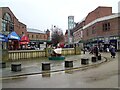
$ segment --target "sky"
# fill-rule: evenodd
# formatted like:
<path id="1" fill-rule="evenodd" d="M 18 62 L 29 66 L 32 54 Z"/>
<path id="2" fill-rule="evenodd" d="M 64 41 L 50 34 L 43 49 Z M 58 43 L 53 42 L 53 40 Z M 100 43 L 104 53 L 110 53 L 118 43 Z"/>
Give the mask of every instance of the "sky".
<path id="1" fill-rule="evenodd" d="M 107 6 L 112 7 L 113 14 L 114 13 L 118 13 L 118 3 L 120 0 L 0 0 L 0 7 L 9 7 L 13 13 L 17 18 L 19 21 L 27 25 L 27 28 L 31 28 L 38 29 L 42 31 L 49 29 L 51 29 L 51 26 L 54 25 L 58 26 L 60 28 L 65 32 L 68 27 L 68 16 L 73 15 L 74 17 L 74 21 L 77 22 L 81 21 L 81 20 L 87 16 L 89 12 L 93 11 L 95 9 L 99 6 Z"/>

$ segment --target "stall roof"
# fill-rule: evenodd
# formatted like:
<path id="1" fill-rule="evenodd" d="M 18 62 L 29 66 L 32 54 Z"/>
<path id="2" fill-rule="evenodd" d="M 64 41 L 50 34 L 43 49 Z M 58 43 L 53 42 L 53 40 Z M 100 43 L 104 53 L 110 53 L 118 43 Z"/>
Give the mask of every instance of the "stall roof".
<path id="1" fill-rule="evenodd" d="M 13 32 L 12 32 L 8 35 L 8 39 L 11 40 L 20 40 L 20 38 L 14 30 Z"/>

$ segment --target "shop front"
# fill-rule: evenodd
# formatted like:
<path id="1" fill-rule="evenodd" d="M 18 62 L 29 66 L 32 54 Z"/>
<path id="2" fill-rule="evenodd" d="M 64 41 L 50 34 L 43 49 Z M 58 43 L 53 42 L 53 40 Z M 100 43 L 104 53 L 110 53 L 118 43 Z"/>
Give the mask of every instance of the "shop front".
<path id="1" fill-rule="evenodd" d="M 7 39 L 8 37 L 8 50 L 18 50 L 19 49 L 19 45 L 20 37 L 16 34 L 17 33 L 13 31 L 14 32 L 10 32 L 12 33 L 8 34 Z"/>

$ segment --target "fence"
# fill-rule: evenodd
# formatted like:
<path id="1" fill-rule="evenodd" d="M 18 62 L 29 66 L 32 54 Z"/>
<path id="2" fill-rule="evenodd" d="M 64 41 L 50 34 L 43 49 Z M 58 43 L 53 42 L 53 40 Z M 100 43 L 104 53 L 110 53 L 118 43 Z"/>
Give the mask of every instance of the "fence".
<path id="1" fill-rule="evenodd" d="M 8 60 L 15 60 L 26 59 L 33 58 L 46 57 L 50 56 L 50 54 L 52 50 L 51 48 L 47 48 L 44 50 L 22 50 L 12 51 L 8 51 Z M 81 54 L 80 48 L 78 47 L 74 47 L 76 48 L 66 48 L 62 49 L 62 55 L 74 55 Z"/>

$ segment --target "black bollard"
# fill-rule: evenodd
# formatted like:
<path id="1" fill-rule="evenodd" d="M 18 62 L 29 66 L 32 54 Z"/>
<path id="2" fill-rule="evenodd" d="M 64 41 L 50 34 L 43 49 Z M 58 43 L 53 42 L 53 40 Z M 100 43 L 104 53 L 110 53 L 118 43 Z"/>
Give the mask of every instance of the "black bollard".
<path id="1" fill-rule="evenodd" d="M 65 61 L 65 67 L 73 67 L 73 61 Z"/>
<path id="2" fill-rule="evenodd" d="M 94 56 L 92 57 L 91 58 L 92 63 L 93 62 L 97 62 L 97 60 L 95 56 Z"/>
<path id="3" fill-rule="evenodd" d="M 85 65 L 89 64 L 89 59 L 87 58 L 81 58 L 81 64 Z"/>
<path id="4" fill-rule="evenodd" d="M 46 62 L 42 63 L 42 69 L 43 71 L 48 70 L 50 70 L 50 63 L 49 62 Z"/>
<path id="5" fill-rule="evenodd" d="M 0 68 L 6 68 L 6 63 L 4 62 L 0 62 Z"/>
<path id="6" fill-rule="evenodd" d="M 19 63 L 13 63 L 15 64 L 11 64 L 11 71 L 16 71 L 14 72 L 21 71 L 21 64 Z"/>

